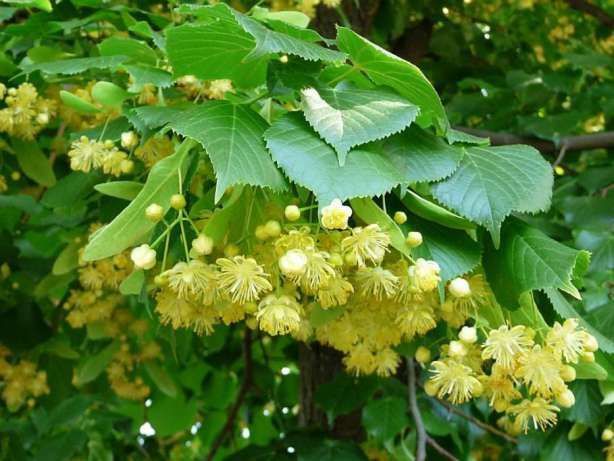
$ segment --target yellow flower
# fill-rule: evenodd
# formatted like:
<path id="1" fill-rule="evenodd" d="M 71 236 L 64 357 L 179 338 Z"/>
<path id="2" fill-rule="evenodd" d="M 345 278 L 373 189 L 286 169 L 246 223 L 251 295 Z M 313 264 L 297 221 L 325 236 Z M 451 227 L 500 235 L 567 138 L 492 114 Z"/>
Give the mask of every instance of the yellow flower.
<path id="1" fill-rule="evenodd" d="M 473 375 L 473 371 L 468 367 L 452 359 L 446 359 L 432 362 L 431 369 L 432 377 L 429 379 L 430 385 L 429 391 L 435 394 L 442 399 L 446 397 L 454 404 L 458 404 L 466 402 L 475 396 L 479 396 L 482 391 L 482 385 L 477 378 Z"/>
<path id="2" fill-rule="evenodd" d="M 279 257 L 279 267 L 282 273 L 283 274 L 289 276 L 299 276 L 299 277 L 305 273 L 307 268 L 308 259 L 305 253 L 299 249 L 288 250 L 283 256 Z"/>
<path id="3" fill-rule="evenodd" d="M 530 392 L 546 398 L 567 388 L 561 376 L 562 365 L 559 358 L 556 357 L 550 349 L 535 345 L 532 349 L 521 353 L 518 357 L 518 367 L 515 372 L 515 376 L 523 380 Z"/>
<path id="4" fill-rule="evenodd" d="M 318 290 L 317 298 L 320 303 L 321 307 L 325 309 L 334 306 L 342 306 L 346 304 L 350 296 L 354 291 L 353 285 L 343 278 L 340 274 L 336 274 L 334 277 L 330 278 L 326 284 Z"/>
<path id="5" fill-rule="evenodd" d="M 106 149 L 104 143 L 97 141 L 91 140 L 84 136 L 82 136 L 79 140 L 72 143 L 71 148 L 68 153 L 71 169 L 77 171 L 82 171 L 86 173 L 90 172 L 93 168 L 96 169 L 101 167 L 106 154 Z"/>
<path id="6" fill-rule="evenodd" d="M 358 288 L 361 295 L 365 297 L 371 297 L 381 301 L 384 298 L 392 298 L 395 294 L 398 283 L 398 278 L 388 270 L 379 267 L 364 267 L 355 273 L 355 283 Z"/>
<path id="7" fill-rule="evenodd" d="M 506 372 L 496 365 L 492 367 L 491 375 L 483 375 L 480 379 L 484 388 L 484 395 L 488 398 L 490 406 L 495 408 L 496 411 L 501 412 L 505 411 L 509 406 L 511 401 L 522 397 L 521 393 L 515 388 L 514 383 L 510 377 Z"/>
<path id="8" fill-rule="evenodd" d="M 206 87 L 203 92 L 207 98 L 212 99 L 223 99 L 225 93 L 233 91 L 232 80 L 222 79 L 210 81 Z"/>
<path id="9" fill-rule="evenodd" d="M 208 265 L 201 261 L 197 260 L 191 260 L 188 262 L 179 262 L 171 269 L 164 272 L 163 275 L 168 281 L 169 287 L 180 297 L 184 299 L 202 300 L 204 304 L 208 305 L 213 303 L 215 297 L 217 273 L 213 266 Z"/>
<path id="10" fill-rule="evenodd" d="M 393 350 L 389 348 L 385 348 L 375 354 L 375 363 L 376 373 L 380 376 L 384 377 L 388 377 L 396 373 L 397 368 L 400 361 L 399 355 Z"/>
<path id="11" fill-rule="evenodd" d="M 343 360 L 347 369 L 355 375 L 368 374 L 372 373 L 376 368 L 376 364 L 375 357 L 369 348 L 369 347 L 364 344 L 359 344 L 351 349 L 350 353 Z"/>
<path id="12" fill-rule="evenodd" d="M 549 427 L 554 426 L 557 421 L 557 414 L 559 408 L 538 397 L 532 400 L 525 399 L 520 403 L 509 408 L 508 413 L 516 416 L 515 422 L 518 428 L 522 430 L 526 434 L 531 423 L 534 429 L 538 428 L 544 431 Z"/>
<path id="13" fill-rule="evenodd" d="M 416 334 L 422 335 L 436 327 L 436 323 L 434 309 L 429 305 L 423 302 L 421 303 L 415 302 L 417 303 L 411 303 L 401 308 L 397 316 L 395 321 L 401 330 L 407 337 L 409 339 L 413 338 Z"/>
<path id="14" fill-rule="evenodd" d="M 247 258 L 243 256 L 235 256 L 231 258 L 220 258 L 216 261 L 221 270 L 218 277 L 219 289 L 224 290 L 231 298 L 234 303 L 243 303 L 256 301 L 263 292 L 269 291 L 273 288 L 268 280 L 269 275 L 265 273 L 263 267 L 258 264 L 253 258 Z"/>
<path id="15" fill-rule="evenodd" d="M 390 238 L 388 234 L 382 231 L 378 224 L 372 224 L 365 227 L 356 227 L 351 230 L 351 235 L 343 239 L 342 244 L 342 249 L 345 254 L 355 260 L 359 267 L 363 267 L 368 262 L 375 264 L 379 264 L 383 259 L 390 243 Z"/>
<path id="16" fill-rule="evenodd" d="M 332 230 L 337 229 L 342 230 L 347 228 L 349 219 L 352 214 L 352 208 L 343 205 L 340 199 L 334 199 L 329 206 L 325 206 L 322 210 L 322 214 L 321 223 L 324 228 Z"/>
<path id="17" fill-rule="evenodd" d="M 409 267 L 408 273 L 411 283 L 420 291 L 426 292 L 434 290 L 437 286 L 440 280 L 440 266 L 434 261 L 430 261 L 419 258 L 414 265 Z"/>
<path id="18" fill-rule="evenodd" d="M 566 319 L 562 326 L 559 322 L 555 323 L 546 336 L 545 344 L 552 350 L 557 357 L 561 357 L 567 362 L 577 363 L 580 355 L 584 349 L 584 331 L 578 329 L 578 319 Z"/>
<path id="19" fill-rule="evenodd" d="M 520 353 L 525 351 L 533 345 L 533 340 L 527 333 L 526 329 L 523 325 L 518 325 L 511 328 L 506 325 L 502 325 L 497 330 L 491 330 L 483 346 L 482 355 L 483 359 L 494 359 L 498 365 L 507 370 L 512 369 L 516 356 Z"/>
<path id="20" fill-rule="evenodd" d="M 307 258 L 307 263 L 304 273 L 299 276 L 287 276 L 290 280 L 299 285 L 306 294 L 315 294 L 322 287 L 326 286 L 330 279 L 335 277 L 336 273 L 334 269 L 327 260 L 329 256 L 328 253 L 315 250 L 313 248 L 303 251 Z"/>
<path id="21" fill-rule="evenodd" d="M 259 327 L 271 335 L 282 335 L 298 331 L 300 327 L 301 319 L 300 313 L 302 310 L 301 306 L 295 300 L 288 296 L 284 295 L 278 297 L 274 295 L 269 295 L 260 302 L 256 317 L 259 322 Z"/>

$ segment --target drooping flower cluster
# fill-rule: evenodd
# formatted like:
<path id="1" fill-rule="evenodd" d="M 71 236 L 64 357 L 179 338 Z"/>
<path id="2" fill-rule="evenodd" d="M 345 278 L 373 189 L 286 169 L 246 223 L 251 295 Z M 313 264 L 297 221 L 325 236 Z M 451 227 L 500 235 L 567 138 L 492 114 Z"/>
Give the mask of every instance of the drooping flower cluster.
<path id="1" fill-rule="evenodd" d="M 598 346 L 595 338 L 579 326 L 576 319 L 568 319 L 562 324 L 557 322 L 545 334 L 542 341 L 536 341 L 536 332 L 522 325 L 503 325 L 489 332 L 480 346 L 475 327 L 462 327 L 458 341 L 453 341 L 441 348 L 439 359 L 431 363 L 431 375 L 425 386 L 425 390 L 429 395 L 448 400 L 454 404 L 460 404 L 483 395 L 495 411 L 505 413 L 498 423 L 512 433 L 526 432 L 531 428 L 544 430 L 556 424 L 559 407 L 567 408 L 575 404 L 575 396 L 566 384 L 575 379 L 576 373 L 572 365 L 581 360 L 594 361 L 594 353 Z"/>
<path id="2" fill-rule="evenodd" d="M 11 136 L 27 140 L 32 140 L 41 130 L 47 126 L 56 113 L 56 105 L 55 101 L 41 97 L 38 93 L 36 87 L 29 83 L 23 83 L 15 88 L 7 88 L 0 82 L 0 101 L 4 100 L 7 107 L 0 109 L 0 132 L 4 132 Z"/>
<path id="3" fill-rule="evenodd" d="M 94 169 L 101 169 L 105 173 L 116 177 L 131 172 L 134 167 L 133 161 L 129 159 L 127 154 L 116 147 L 112 141 L 108 140 L 103 142 L 89 139 L 85 136 L 81 136 L 78 140 L 72 143 L 71 148 L 68 153 L 71 169 L 87 173 Z"/>
<path id="4" fill-rule="evenodd" d="M 31 409 L 35 404 L 35 398 L 49 393 L 49 389 L 47 383 L 47 375 L 45 371 L 38 371 L 36 366 L 32 361 L 22 360 L 15 363 L 11 363 L 7 360 L 12 353 L 5 347 L 0 344 L 0 386 L 2 389 L 2 398 L 10 412 L 18 411 L 26 403 Z"/>

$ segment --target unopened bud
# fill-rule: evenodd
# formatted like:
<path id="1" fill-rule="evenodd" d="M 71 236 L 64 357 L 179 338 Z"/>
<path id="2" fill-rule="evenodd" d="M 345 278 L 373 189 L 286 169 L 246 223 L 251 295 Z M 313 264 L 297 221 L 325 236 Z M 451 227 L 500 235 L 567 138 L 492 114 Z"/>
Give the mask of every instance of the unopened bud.
<path id="1" fill-rule="evenodd" d="M 172 208 L 176 210 L 180 210 L 186 207 L 186 200 L 183 194 L 174 194 L 171 198 L 170 203 Z"/>
<path id="2" fill-rule="evenodd" d="M 419 346 L 416 351 L 414 356 L 416 360 L 417 361 L 422 364 L 428 363 L 430 361 L 431 357 L 431 353 L 429 349 L 423 346 Z"/>
<path id="3" fill-rule="evenodd" d="M 415 232 L 409 232 L 405 241 L 407 245 L 411 248 L 415 248 L 419 246 L 423 243 L 423 238 L 421 232 L 417 232 L 413 231 Z"/>
<path id="4" fill-rule="evenodd" d="M 462 298 L 467 297 L 471 295 L 471 289 L 469 284 L 467 280 L 459 277 L 452 280 L 448 285 L 448 289 L 451 295 L 456 298 Z"/>
<path id="5" fill-rule="evenodd" d="M 301 214 L 301 212 L 297 205 L 289 205 L 284 209 L 284 214 L 287 220 L 292 222 L 296 221 L 300 218 Z"/>
<path id="6" fill-rule="evenodd" d="M 161 220 L 163 218 L 164 214 L 164 209 L 159 205 L 155 203 L 153 203 L 147 207 L 145 211 L 146 216 L 149 220 L 153 222 L 157 222 Z"/>
<path id="7" fill-rule="evenodd" d="M 207 255 L 211 254 L 213 250 L 214 244 L 213 240 L 209 237 L 201 233 L 196 239 L 192 240 L 192 247 L 195 252 L 200 255 Z"/>
<path id="8" fill-rule="evenodd" d="M 265 225 L 265 230 L 268 236 L 272 238 L 274 238 L 278 237 L 281 233 L 281 226 L 279 222 L 275 220 L 269 220 Z"/>
<path id="9" fill-rule="evenodd" d="M 407 220 L 407 216 L 405 212 L 401 211 L 397 211 L 396 213 L 395 211 L 393 218 L 396 223 L 400 225 L 405 223 Z"/>
<path id="10" fill-rule="evenodd" d="M 128 132 L 123 132 L 121 135 L 121 143 L 122 147 L 129 150 L 137 146 L 139 142 L 139 138 L 138 137 L 134 131 L 126 131 Z"/>
<path id="11" fill-rule="evenodd" d="M 459 339 L 463 342 L 468 344 L 472 344 L 476 342 L 477 342 L 477 331 L 475 327 L 463 326 L 460 332 L 459 333 Z"/>

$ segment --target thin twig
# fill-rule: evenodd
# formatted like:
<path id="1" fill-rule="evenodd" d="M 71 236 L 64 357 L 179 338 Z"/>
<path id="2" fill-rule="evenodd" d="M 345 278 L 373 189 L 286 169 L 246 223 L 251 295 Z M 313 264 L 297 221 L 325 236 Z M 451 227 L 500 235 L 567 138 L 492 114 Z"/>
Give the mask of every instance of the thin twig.
<path id="1" fill-rule="evenodd" d="M 427 435 L 427 443 L 436 451 L 440 454 L 447 459 L 451 461 L 459 461 L 459 459 L 457 458 L 440 445 L 436 442 L 436 440 L 431 437 Z"/>
<path id="2" fill-rule="evenodd" d="M 227 437 L 232 433 L 238 412 L 244 401 L 248 391 L 252 385 L 253 366 L 252 355 L 252 331 L 247 327 L 245 330 L 243 343 L 244 371 L 243 381 L 234 403 L 228 413 L 226 422 L 222 430 L 214 441 L 206 458 L 207 461 L 212 461 L 217 452 L 224 442 Z"/>
<path id="3" fill-rule="evenodd" d="M 567 151 L 567 144 L 563 144 L 560 149 L 560 151 L 557 157 L 553 163 L 553 168 L 555 168 L 561 164 L 564 158 Z"/>
<path id="4" fill-rule="evenodd" d="M 462 411 L 451 405 L 446 402 L 437 399 L 433 399 L 438 403 L 453 413 L 466 419 L 477 426 L 493 434 L 505 439 L 507 441 L 515 444 L 519 443 L 517 439 L 498 429 L 480 420 L 473 416 Z"/>
<path id="5" fill-rule="evenodd" d="M 425 461 L 426 457 L 426 451 L 427 435 L 417 402 L 416 391 L 416 381 L 415 364 L 412 358 L 407 358 L 408 376 L 408 387 L 410 410 L 415 422 L 417 435 L 416 450 L 416 461 Z"/>

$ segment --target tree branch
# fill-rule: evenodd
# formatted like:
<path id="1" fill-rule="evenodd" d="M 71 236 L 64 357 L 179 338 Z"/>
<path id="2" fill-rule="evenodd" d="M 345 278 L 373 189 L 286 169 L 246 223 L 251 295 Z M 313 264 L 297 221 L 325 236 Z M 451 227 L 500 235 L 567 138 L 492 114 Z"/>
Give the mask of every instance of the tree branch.
<path id="1" fill-rule="evenodd" d="M 593 134 L 563 137 L 557 143 L 550 141 L 544 140 L 534 137 L 521 136 L 516 134 L 477 129 L 466 127 L 455 127 L 457 130 L 477 136 L 490 138 L 492 145 L 527 144 L 534 147 L 543 153 L 559 153 L 564 148 L 566 152 L 590 149 L 614 147 L 614 131 L 603 132 Z"/>
<path id="2" fill-rule="evenodd" d="M 593 17 L 601 23 L 606 26 L 612 28 L 614 27 L 614 17 L 598 6 L 592 3 L 587 0 L 565 0 L 568 5 L 573 9 L 580 11 L 589 15 Z"/>
<path id="3" fill-rule="evenodd" d="M 411 411 L 416 427 L 417 436 L 416 449 L 416 461 L 425 461 L 426 457 L 426 451 L 427 435 L 417 402 L 416 391 L 416 381 L 415 364 L 412 358 L 407 358 L 408 376 L 408 387 L 410 411 Z"/>
<path id="4" fill-rule="evenodd" d="M 244 401 L 247 393 L 252 385 L 253 371 L 252 348 L 252 333 L 250 329 L 246 327 L 243 342 L 244 372 L 243 381 L 238 393 L 235 401 L 229 411 L 227 416 L 226 423 L 217 437 L 214 441 L 206 458 L 207 461 L 211 461 L 228 436 L 232 433 L 238 412 Z"/>
<path id="5" fill-rule="evenodd" d="M 431 437 L 427 435 L 427 443 L 436 451 L 440 454 L 447 459 L 451 461 L 459 461 L 458 458 L 457 458 L 440 445 Z"/>
<path id="6" fill-rule="evenodd" d="M 517 444 L 518 440 L 504 432 L 474 417 L 474 416 L 464 412 L 448 403 L 437 399 L 432 399 L 453 413 L 466 419 L 472 423 L 488 432 L 489 432 L 502 438 L 511 443 Z"/>

